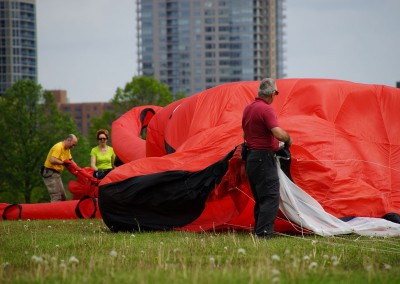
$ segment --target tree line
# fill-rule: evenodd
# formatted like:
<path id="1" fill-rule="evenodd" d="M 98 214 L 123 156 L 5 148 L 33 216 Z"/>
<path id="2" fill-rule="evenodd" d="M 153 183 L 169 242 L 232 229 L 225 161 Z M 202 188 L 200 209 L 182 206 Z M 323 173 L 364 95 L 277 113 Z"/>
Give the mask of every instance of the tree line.
<path id="1" fill-rule="evenodd" d="M 0 180 L 0 202 L 9 203 L 26 203 L 49 202 L 50 199 L 39 172 L 51 147 L 56 143 L 63 140 L 70 133 L 76 134 L 79 141 L 77 146 L 72 151 L 74 161 L 81 167 L 90 166 L 90 149 L 98 144 L 94 135 L 99 128 L 111 130 L 111 123 L 125 112 L 136 106 L 147 105 L 165 106 L 176 100 L 183 98 L 185 94 L 172 94 L 166 85 L 162 84 L 152 77 L 139 76 L 134 78 L 122 88 L 117 88 L 116 92 L 111 101 L 114 110 L 104 112 L 102 117 L 92 118 L 88 137 L 84 137 L 78 130 L 74 120 L 70 115 L 59 112 L 53 94 L 34 81 L 26 80 L 19 80 L 10 87 L 0 99 L 0 167 L 1 171 Z M 76 177 L 65 170 L 62 177 L 66 189 L 68 187 L 68 182 Z"/>

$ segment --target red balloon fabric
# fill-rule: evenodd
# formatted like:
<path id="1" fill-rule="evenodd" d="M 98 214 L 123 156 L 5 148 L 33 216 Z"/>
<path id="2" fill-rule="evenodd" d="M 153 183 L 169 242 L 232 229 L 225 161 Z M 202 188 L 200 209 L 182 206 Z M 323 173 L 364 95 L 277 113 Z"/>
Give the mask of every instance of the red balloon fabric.
<path id="1" fill-rule="evenodd" d="M 149 228 L 155 228 L 162 223 L 161 228 L 171 228 L 194 230 L 204 230 L 228 228 L 251 228 L 254 222 L 253 217 L 254 202 L 243 169 L 243 163 L 239 157 L 240 145 L 243 141 L 241 122 L 243 108 L 257 96 L 259 81 L 231 83 L 212 88 L 174 103 L 162 109 L 158 109 L 148 125 L 146 142 L 132 139 L 119 140 L 123 149 L 145 148 L 140 154 L 124 160 L 125 164 L 117 168 L 101 181 L 99 195 L 99 206 L 106 224 L 110 226 L 135 229 L 135 225 L 125 221 L 134 218 Z M 400 213 L 400 121 L 397 113 L 400 106 L 400 89 L 379 85 L 369 85 L 331 79 L 277 79 L 279 93 L 272 105 L 275 109 L 281 126 L 290 133 L 293 139 L 290 173 L 294 182 L 318 201 L 326 211 L 337 217 L 359 216 L 370 217 L 381 217 L 389 213 Z M 213 189 L 204 191 L 201 182 L 187 186 L 185 179 L 192 180 L 194 175 L 204 175 L 207 168 L 225 172 L 215 174 Z M 175 223 L 177 204 L 184 208 L 189 201 L 200 213 L 184 221 Z M 118 134 L 118 131 L 138 133 L 138 129 L 130 130 L 123 128 L 113 129 L 113 134 L 122 137 L 127 134 Z M 205 193 L 207 197 L 201 210 L 194 202 L 202 202 Z M 146 211 L 145 204 L 150 205 L 153 201 L 159 205 Z M 175 219 L 166 219 L 157 223 L 157 218 L 169 215 Z M 194 192 L 200 196 L 186 201 L 186 197 Z M 275 230 L 285 230 L 286 225 L 276 225 Z M 168 177 L 169 172 L 176 182 L 172 185 Z M 217 166 L 218 163 L 226 163 L 227 168 Z M 189 208 L 180 215 L 191 213 Z M 128 206 L 141 208 L 136 211 Z M 175 196 L 178 191 L 182 193 L 179 197 Z M 170 201 L 170 195 L 177 199 Z M 120 214 L 111 211 L 120 210 Z M 179 187 L 187 187 L 190 191 Z"/>
<path id="2" fill-rule="evenodd" d="M 60 202 L 27 204 L 12 204 L 0 203 L 0 213 L 1 219 L 7 220 L 30 219 L 34 220 L 35 219 L 66 219 L 89 218 L 101 218 L 97 203 L 97 196 L 99 180 L 93 177 L 93 171 L 90 167 L 81 168 L 74 163 L 70 162 L 65 164 L 67 169 L 78 178 L 75 180 L 70 180 L 68 187 L 73 196 L 73 200 Z"/>
<path id="3" fill-rule="evenodd" d="M 73 196 L 73 200 L 79 200 L 85 196 L 96 197 L 97 199 L 98 193 L 98 188 L 99 180 L 93 176 L 94 171 L 90 167 L 80 168 L 77 164 L 73 163 L 66 163 L 66 167 L 71 173 L 77 177 L 77 180 L 71 180 L 68 185 L 68 189 Z"/>
<path id="4" fill-rule="evenodd" d="M 102 217 L 111 230 L 147 230 L 168 229 L 196 231 L 230 229 L 251 230 L 254 225 L 253 211 L 254 201 L 244 171 L 244 164 L 240 156 L 243 134 L 241 123 L 243 108 L 256 98 L 259 81 L 231 83 L 215 87 L 175 102 L 165 107 L 153 106 L 142 106 L 134 108 L 115 121 L 112 126 L 112 143 L 116 154 L 125 163 L 112 171 L 101 182 L 93 178 L 90 168 L 80 168 L 72 163 L 69 170 L 79 179 L 70 183 L 69 188 L 76 200 L 52 203 L 11 205 L 0 202 L 0 212 L 3 219 L 60 219 Z M 296 184 L 320 203 L 327 212 L 339 218 L 356 216 L 381 218 L 387 216 L 399 220 L 400 208 L 400 121 L 398 113 L 400 106 L 400 90 L 389 86 L 360 84 L 346 81 L 326 79 L 282 79 L 277 81 L 279 92 L 272 105 L 276 111 L 280 124 L 292 137 L 290 176 Z M 282 232 L 292 230 L 292 224 L 279 218 L 275 224 L 275 231 Z M 146 141 L 140 137 L 141 131 L 146 128 Z M 96 202 L 97 189 L 99 213 Z"/>
<path id="5" fill-rule="evenodd" d="M 33 220 L 58 219 L 101 218 L 97 203 L 97 199 L 92 197 L 87 196 L 79 200 L 74 200 L 59 202 L 28 204 L 10 204 L 0 203 L 0 211 L 1 219 L 6 220 L 18 220 L 20 219 L 25 220 L 29 219 Z"/>
<path id="6" fill-rule="evenodd" d="M 397 111 L 400 105 L 400 90 L 395 88 L 377 85 L 354 84 L 349 82 L 330 80 L 290 80 L 282 85 L 281 92 L 286 93 L 286 100 L 280 109 L 280 119 L 282 126 L 294 136 L 294 145 L 291 149 L 293 158 L 291 169 L 291 173 L 295 183 L 320 202 L 326 211 L 338 217 L 354 216 L 380 217 L 391 212 L 400 213 L 400 121 Z"/>
<path id="7" fill-rule="evenodd" d="M 140 136 L 142 130 L 147 127 L 149 122 L 157 111 L 163 107 L 157 106 L 140 106 L 132 109 L 112 123 L 112 143 L 115 154 L 124 163 L 146 156 L 146 151 L 145 140 L 141 139 Z M 126 148 L 127 145 L 135 145 L 131 148 Z"/>

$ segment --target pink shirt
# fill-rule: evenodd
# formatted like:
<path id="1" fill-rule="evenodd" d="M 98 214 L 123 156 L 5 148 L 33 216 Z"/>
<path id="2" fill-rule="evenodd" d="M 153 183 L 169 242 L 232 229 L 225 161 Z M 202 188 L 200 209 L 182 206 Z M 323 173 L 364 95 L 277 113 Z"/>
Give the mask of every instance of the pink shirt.
<path id="1" fill-rule="evenodd" d="M 278 151 L 279 145 L 279 141 L 272 135 L 271 129 L 279 126 L 275 112 L 273 108 L 266 102 L 261 98 L 257 98 L 244 109 L 242 120 L 242 127 L 244 131 L 245 135 L 246 144 L 250 149 Z"/>

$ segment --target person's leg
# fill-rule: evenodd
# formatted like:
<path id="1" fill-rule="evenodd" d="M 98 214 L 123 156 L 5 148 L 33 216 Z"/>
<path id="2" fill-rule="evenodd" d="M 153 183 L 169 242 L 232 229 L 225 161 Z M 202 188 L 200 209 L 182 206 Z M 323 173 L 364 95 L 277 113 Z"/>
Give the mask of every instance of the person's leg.
<path id="1" fill-rule="evenodd" d="M 247 153 L 245 166 L 246 174 L 254 199 L 255 203 L 254 208 L 254 213 L 253 211 L 255 222 L 253 227 L 257 228 L 257 223 L 259 212 L 259 205 L 257 193 L 256 189 L 258 168 L 260 167 L 260 163 L 258 157 L 255 152 L 252 151 Z"/>
<path id="2" fill-rule="evenodd" d="M 59 181 L 59 190 L 61 197 L 61 201 L 66 201 L 66 194 L 63 183 L 61 177 L 61 176 L 60 174 Z"/>
<path id="3" fill-rule="evenodd" d="M 261 218 L 260 213 L 260 192 L 262 193 L 263 184 L 259 183 L 264 180 L 265 170 L 265 159 L 266 159 L 264 151 L 251 150 L 248 153 L 246 161 L 246 173 L 251 189 L 255 201 L 254 210 L 254 220 L 255 218 L 254 229 L 256 235 L 260 231 L 260 227 L 259 218 Z"/>
<path id="4" fill-rule="evenodd" d="M 279 178 L 277 172 L 277 167 L 275 158 L 273 152 L 261 151 L 253 151 L 250 152 L 246 162 L 246 172 L 256 203 L 254 212 L 255 216 L 255 234 L 258 236 L 263 236 L 267 237 L 272 235 L 273 233 L 274 222 L 279 208 Z"/>
<path id="5" fill-rule="evenodd" d="M 65 200 L 65 193 L 62 182 L 61 177 L 59 173 L 54 172 L 51 176 L 44 178 L 43 179 L 44 182 L 48 190 L 50 197 L 50 201 L 52 202 L 56 202 Z"/>
<path id="6" fill-rule="evenodd" d="M 273 232 L 274 224 L 278 211 L 279 207 L 279 200 L 280 196 L 279 189 L 280 186 L 278 177 L 276 161 L 272 152 L 266 152 L 264 163 L 263 172 L 259 177 L 257 184 L 257 189 L 260 206 L 259 218 L 257 226 L 256 235 L 263 237 L 268 237 L 272 236 Z"/>

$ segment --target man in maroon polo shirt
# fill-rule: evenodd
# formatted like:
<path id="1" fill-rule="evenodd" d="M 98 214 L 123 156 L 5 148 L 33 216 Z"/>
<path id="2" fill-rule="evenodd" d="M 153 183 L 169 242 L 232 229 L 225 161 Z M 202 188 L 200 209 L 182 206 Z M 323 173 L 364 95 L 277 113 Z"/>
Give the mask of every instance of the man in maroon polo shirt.
<path id="1" fill-rule="evenodd" d="M 255 201 L 254 213 L 255 221 L 255 228 L 254 232 L 256 237 L 269 238 L 273 235 L 274 222 L 276 218 L 279 207 L 279 201 L 280 197 L 279 190 L 280 185 L 275 154 L 279 149 L 279 141 L 284 142 L 288 148 L 293 143 L 288 133 L 279 126 L 274 109 L 270 106 L 278 92 L 275 80 L 268 78 L 262 80 L 259 86 L 258 95 L 253 102 L 244 109 L 242 121 L 242 127 L 244 131 L 245 139 L 245 145 L 248 149 L 246 157 L 246 172 Z"/>

